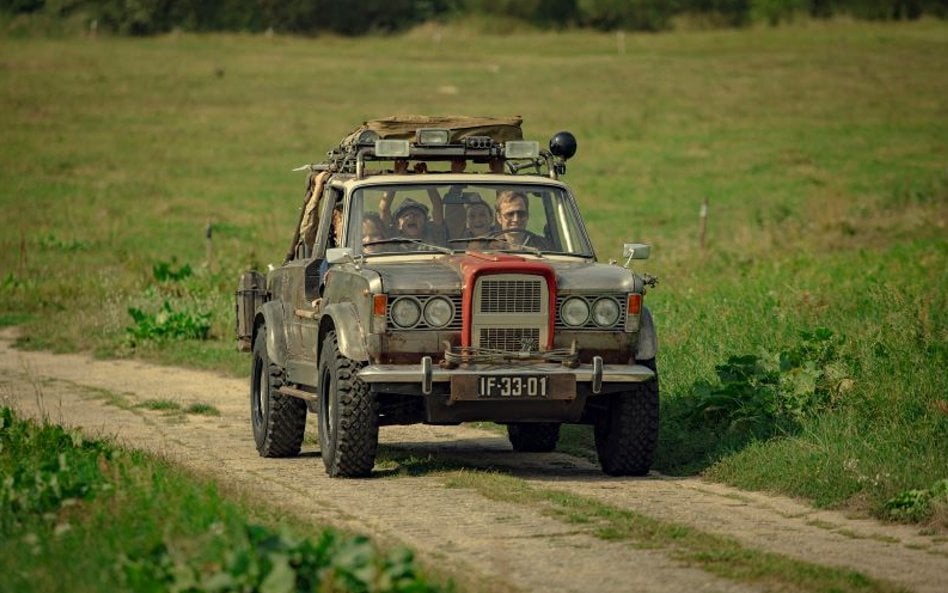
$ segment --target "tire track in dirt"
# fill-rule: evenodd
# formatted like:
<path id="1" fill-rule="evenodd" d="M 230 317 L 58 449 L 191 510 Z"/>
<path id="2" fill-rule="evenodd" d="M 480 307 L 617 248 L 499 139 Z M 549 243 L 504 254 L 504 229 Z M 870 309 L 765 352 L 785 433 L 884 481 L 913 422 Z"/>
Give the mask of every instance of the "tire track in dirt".
<path id="1" fill-rule="evenodd" d="M 446 488 L 437 476 L 360 480 L 332 480 L 325 476 L 310 434 L 302 456 L 292 459 L 263 459 L 256 455 L 249 426 L 246 382 L 211 373 L 155 366 L 135 361 L 95 361 L 85 356 L 11 350 L 12 330 L 2 330 L 0 336 L 0 403 L 34 416 L 45 413 L 51 421 L 79 427 L 93 434 L 112 437 L 124 445 L 154 451 L 305 521 L 330 525 L 373 536 L 386 545 L 401 544 L 414 548 L 425 564 L 442 568 L 473 591 L 750 591 L 755 589 L 684 566 L 660 552 L 636 549 L 627 543 L 602 541 L 588 532 L 521 505 L 488 500 L 470 490 Z M 658 476 L 641 479 L 606 478 L 593 463 L 563 454 L 512 454 L 505 438 L 486 431 L 465 427 L 383 427 L 382 443 L 416 454 L 461 459 L 473 466 L 502 468 L 537 487 L 571 492 L 619 507 L 735 538 L 746 545 L 817 563 L 850 568 L 924 593 L 941 591 L 948 582 L 948 542 L 919 534 L 911 528 L 850 519 L 837 512 L 818 511 L 790 499 L 737 490 L 695 479 L 670 479 Z M 215 406 L 221 417 L 187 416 L 184 421 L 141 409 L 123 409 L 81 393 L 76 385 L 120 394 L 132 405 L 151 399 L 169 399 L 186 406 L 197 401 Z"/>

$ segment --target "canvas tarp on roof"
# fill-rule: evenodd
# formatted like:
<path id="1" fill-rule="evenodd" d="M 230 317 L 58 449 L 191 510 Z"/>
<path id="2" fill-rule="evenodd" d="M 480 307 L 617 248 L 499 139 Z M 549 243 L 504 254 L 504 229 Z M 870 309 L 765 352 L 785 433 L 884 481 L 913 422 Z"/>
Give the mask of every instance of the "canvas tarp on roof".
<path id="1" fill-rule="evenodd" d="M 438 116 L 404 115 L 366 121 L 343 140 L 342 145 L 354 143 L 362 132 L 369 130 L 376 132 L 380 138 L 412 139 L 419 128 L 446 128 L 451 130 L 451 141 L 456 142 L 464 138 L 474 136 L 489 136 L 496 142 L 505 142 L 511 140 L 523 140 L 521 116 L 502 117 Z"/>

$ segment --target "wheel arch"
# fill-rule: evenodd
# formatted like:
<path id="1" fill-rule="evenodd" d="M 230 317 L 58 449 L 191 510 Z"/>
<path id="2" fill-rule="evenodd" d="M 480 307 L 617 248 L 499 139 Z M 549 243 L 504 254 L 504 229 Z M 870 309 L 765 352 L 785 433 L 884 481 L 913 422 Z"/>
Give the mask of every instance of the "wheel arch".
<path id="1" fill-rule="evenodd" d="M 321 347 L 326 336 L 331 330 L 336 332 L 339 350 L 342 355 L 352 360 L 363 362 L 370 360 L 363 327 L 359 320 L 358 311 L 352 303 L 336 303 L 326 307 L 325 311 L 320 321 L 315 347 L 316 351 L 316 361 L 322 356 Z"/>
<path id="2" fill-rule="evenodd" d="M 256 315 L 254 321 L 251 343 L 253 344 L 261 330 L 266 332 L 267 353 L 271 362 L 285 369 L 288 355 L 286 336 L 285 332 L 286 328 L 282 306 L 276 301 L 270 301 L 261 306 Z"/>
<path id="3" fill-rule="evenodd" d="M 658 345 L 657 334 L 651 312 L 648 307 L 643 307 L 640 319 L 640 327 L 638 332 L 635 353 L 635 360 L 644 360 L 653 359 L 657 356 Z"/>

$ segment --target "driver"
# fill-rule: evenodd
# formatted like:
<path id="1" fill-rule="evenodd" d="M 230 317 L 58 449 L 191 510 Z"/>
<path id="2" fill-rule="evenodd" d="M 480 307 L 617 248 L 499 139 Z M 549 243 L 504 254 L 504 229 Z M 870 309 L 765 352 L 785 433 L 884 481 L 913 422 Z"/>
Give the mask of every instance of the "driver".
<path id="1" fill-rule="evenodd" d="M 498 243 L 495 248 L 502 249 L 506 246 L 517 248 L 524 246 L 544 250 L 550 250 L 549 242 L 541 236 L 526 229 L 529 218 L 528 201 L 524 193 L 512 190 L 504 190 L 499 193 L 496 202 L 496 219 L 500 230 L 497 233 Z"/>

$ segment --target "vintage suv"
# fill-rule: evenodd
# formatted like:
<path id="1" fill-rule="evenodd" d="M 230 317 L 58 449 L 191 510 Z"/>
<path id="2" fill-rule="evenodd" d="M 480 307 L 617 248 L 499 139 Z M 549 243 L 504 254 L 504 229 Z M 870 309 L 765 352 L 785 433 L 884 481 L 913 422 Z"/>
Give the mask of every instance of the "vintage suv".
<path id="1" fill-rule="evenodd" d="M 356 477 L 370 474 L 375 461 L 380 426 L 411 423 L 456 424 L 467 421 L 491 421 L 505 425 L 514 451 L 546 452 L 555 449 L 562 423 L 592 424 L 600 465 L 609 475 L 643 475 L 649 471 L 658 434 L 659 406 L 655 328 L 642 296 L 655 278 L 630 271 L 631 260 L 648 258 L 647 245 L 626 244 L 623 265 L 598 263 L 573 194 L 559 178 L 576 150 L 576 139 L 566 131 L 554 135 L 547 149 L 522 138 L 520 118 L 417 117 L 375 119 L 354 130 L 322 163 L 304 167 L 311 175 L 287 259 L 265 276 L 253 270 L 242 275 L 237 292 L 237 348 L 253 353 L 250 398 L 252 431 L 260 456 L 293 456 L 300 452 L 307 410 L 317 413 L 320 453 L 329 476 Z"/>

